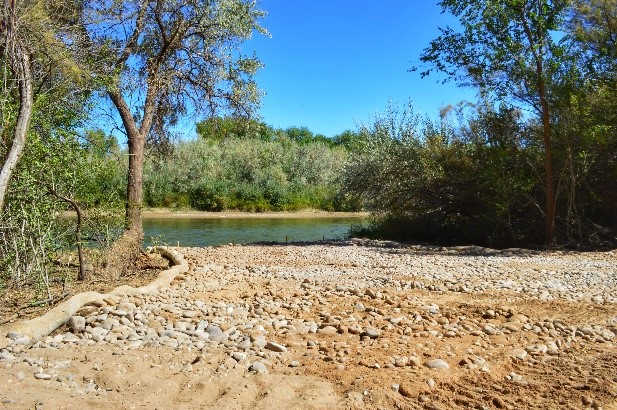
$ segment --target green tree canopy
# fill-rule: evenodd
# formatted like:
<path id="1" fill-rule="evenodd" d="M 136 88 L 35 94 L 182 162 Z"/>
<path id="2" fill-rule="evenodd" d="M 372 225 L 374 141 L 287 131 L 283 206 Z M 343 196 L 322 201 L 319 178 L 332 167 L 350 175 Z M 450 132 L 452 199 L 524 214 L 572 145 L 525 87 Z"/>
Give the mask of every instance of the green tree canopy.
<path id="1" fill-rule="evenodd" d="M 563 29 L 564 21 L 568 11 L 569 0 L 507 0 L 503 1 L 467 0 L 444 0 L 440 2 L 444 12 L 448 12 L 459 18 L 463 31 L 458 32 L 449 27 L 440 29 L 442 34 L 433 41 L 420 57 L 422 62 L 429 63 L 432 67 L 422 72 L 423 77 L 435 70 L 440 71 L 460 84 L 478 87 L 481 93 L 494 96 L 500 101 L 516 101 L 532 108 L 542 121 L 542 136 L 545 159 L 545 184 L 546 198 L 545 203 L 546 241 L 550 246 L 554 239 L 555 200 L 551 146 L 552 141 L 550 104 L 554 85 L 562 82 L 562 66 L 567 66 L 570 58 L 564 45 L 556 41 L 558 31 Z"/>

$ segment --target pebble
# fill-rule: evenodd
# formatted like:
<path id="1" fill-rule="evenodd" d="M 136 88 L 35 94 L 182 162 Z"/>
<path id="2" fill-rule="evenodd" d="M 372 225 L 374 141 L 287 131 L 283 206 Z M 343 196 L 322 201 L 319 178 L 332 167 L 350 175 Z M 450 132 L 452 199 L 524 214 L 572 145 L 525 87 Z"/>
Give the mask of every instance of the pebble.
<path id="1" fill-rule="evenodd" d="M 412 386 L 405 383 L 401 383 L 399 386 L 398 391 L 402 396 L 407 397 L 412 397 L 413 395 L 413 389 L 410 387 Z"/>
<path id="2" fill-rule="evenodd" d="M 431 369 L 442 369 L 446 370 L 450 368 L 449 367 L 448 363 L 441 359 L 435 359 L 425 362 L 425 366 Z"/>
<path id="3" fill-rule="evenodd" d="M 254 362 L 250 365 L 249 370 L 250 372 L 254 372 L 260 374 L 264 374 L 268 373 L 268 371 L 265 365 L 261 362 Z"/>
<path id="4" fill-rule="evenodd" d="M 378 338 L 381 334 L 381 331 L 372 327 L 366 327 L 364 330 L 364 334 L 369 337 L 369 338 L 374 339 Z"/>
<path id="5" fill-rule="evenodd" d="M 275 342 L 269 341 L 265 346 L 266 349 L 276 352 L 278 352 L 282 353 L 287 352 L 288 349 L 284 346 Z"/>
<path id="6" fill-rule="evenodd" d="M 49 380 L 53 377 L 49 374 L 43 373 L 35 373 L 34 376 L 36 379 L 45 380 Z"/>

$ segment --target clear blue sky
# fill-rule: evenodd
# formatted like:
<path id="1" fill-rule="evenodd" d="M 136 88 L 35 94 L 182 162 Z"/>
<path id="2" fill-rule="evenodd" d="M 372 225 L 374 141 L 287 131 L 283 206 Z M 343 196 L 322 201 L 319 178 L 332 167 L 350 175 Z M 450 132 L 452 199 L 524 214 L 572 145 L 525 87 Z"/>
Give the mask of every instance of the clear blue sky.
<path id="1" fill-rule="evenodd" d="M 418 72 L 408 72 L 408 68 L 419 64 L 420 53 L 439 33 L 438 28 L 448 24 L 457 26 L 451 16 L 441 14 L 437 1 L 416 0 L 262 0 L 259 7 L 269 13 L 262 23 L 271 32 L 271 38 L 257 35 L 241 47 L 246 55 L 254 51 L 265 65 L 257 77 L 258 85 L 266 93 L 259 113 L 265 122 L 275 127 L 305 126 L 315 133 L 333 136 L 347 129 L 356 129 L 357 122 L 368 122 L 373 114 L 385 111 L 389 101 L 402 104 L 411 99 L 417 112 L 436 118 L 440 106 L 465 100 L 475 101 L 475 90 L 457 88 L 452 82 L 442 86 L 437 77 L 421 78 Z"/>

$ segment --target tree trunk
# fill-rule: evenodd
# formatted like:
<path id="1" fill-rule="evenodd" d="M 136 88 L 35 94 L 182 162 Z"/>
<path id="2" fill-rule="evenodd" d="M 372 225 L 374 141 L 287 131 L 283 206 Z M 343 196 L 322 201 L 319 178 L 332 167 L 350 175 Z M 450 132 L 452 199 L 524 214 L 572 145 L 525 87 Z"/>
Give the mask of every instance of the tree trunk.
<path id="1" fill-rule="evenodd" d="M 126 218 L 127 228 L 132 230 L 136 229 L 140 231 L 143 230 L 141 213 L 143 201 L 143 169 L 144 157 L 145 139 L 139 132 L 135 135 L 129 135 L 128 141 L 129 153 L 129 162 L 127 188 Z"/>
<path id="2" fill-rule="evenodd" d="M 27 132 L 29 128 L 33 105 L 33 83 L 32 74 L 30 66 L 30 57 L 26 51 L 19 45 L 15 45 L 15 50 L 14 55 L 9 58 L 12 71 L 17 77 L 19 85 L 20 105 L 11 148 L 0 172 L 0 212 L 2 211 L 6 194 L 8 189 L 8 184 L 12 173 L 16 166 L 25 146 Z"/>
<path id="3" fill-rule="evenodd" d="M 141 216 L 143 187 L 143 171 L 145 140 L 145 136 L 138 127 L 128 105 L 118 90 L 108 90 L 108 94 L 120 114 L 128 139 L 129 161 L 129 166 L 127 176 L 126 230 L 136 230 L 139 232 L 143 232 L 142 220 Z"/>
<path id="4" fill-rule="evenodd" d="M 546 97 L 545 88 L 541 68 L 538 83 L 538 89 L 540 97 L 543 129 L 544 154 L 545 164 L 546 205 L 546 211 L 545 220 L 546 226 L 545 228 L 546 246 L 550 248 L 554 245 L 554 235 L 555 203 L 553 179 L 551 143 L 551 132 L 549 106 Z"/>

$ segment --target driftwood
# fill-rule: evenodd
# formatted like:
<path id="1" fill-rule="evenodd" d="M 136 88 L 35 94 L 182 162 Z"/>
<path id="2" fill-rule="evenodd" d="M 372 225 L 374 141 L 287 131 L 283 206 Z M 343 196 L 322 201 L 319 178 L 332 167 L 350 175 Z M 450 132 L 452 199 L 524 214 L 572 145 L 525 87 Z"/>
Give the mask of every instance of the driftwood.
<path id="1" fill-rule="evenodd" d="M 184 259 L 183 255 L 172 249 L 165 247 L 155 247 L 154 251 L 158 252 L 171 261 L 172 267 L 161 272 L 157 278 L 150 284 L 136 288 L 126 285 L 120 286 L 107 294 L 103 294 L 93 291 L 80 293 L 61 303 L 42 316 L 28 320 L 0 327 L 0 348 L 4 348 L 10 345 L 12 340 L 18 340 L 21 345 L 30 346 L 37 341 L 47 336 L 56 329 L 68 321 L 79 309 L 88 304 L 99 301 L 112 296 L 129 296 L 142 294 L 168 286 L 177 275 L 188 271 L 188 264 Z"/>

